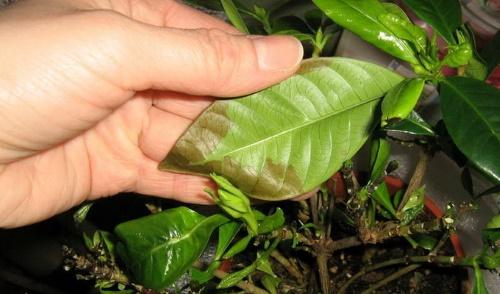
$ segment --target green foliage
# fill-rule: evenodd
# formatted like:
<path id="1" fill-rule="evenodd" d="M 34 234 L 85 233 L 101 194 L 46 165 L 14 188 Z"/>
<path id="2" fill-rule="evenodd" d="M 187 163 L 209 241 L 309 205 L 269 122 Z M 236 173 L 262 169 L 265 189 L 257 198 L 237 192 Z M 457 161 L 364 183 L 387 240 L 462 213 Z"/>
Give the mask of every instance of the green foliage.
<path id="1" fill-rule="evenodd" d="M 424 207 L 424 201 L 425 197 L 424 192 L 425 192 L 424 187 L 422 187 L 412 192 L 405 205 L 401 209 L 401 210 L 397 212 L 398 220 L 399 218 L 402 224 L 406 224 L 410 223 L 413 219 L 421 213 Z"/>
<path id="2" fill-rule="evenodd" d="M 414 78 L 410 79 L 406 79 L 389 91 L 383 100 L 382 105 L 382 127 L 388 124 L 400 121 L 407 118 L 413 110 L 419 99 L 425 84 L 425 80 L 418 78 Z"/>
<path id="3" fill-rule="evenodd" d="M 389 124 L 382 128 L 383 131 L 390 131 L 396 133 L 407 134 L 417 136 L 435 136 L 435 133 L 431 126 L 423 119 L 420 116 L 416 111 L 412 111 L 407 118 L 402 120 L 398 122 Z"/>
<path id="4" fill-rule="evenodd" d="M 377 0 L 360 0 L 356 1 L 348 0 L 312 0 L 327 16 L 340 25 L 348 29 L 367 41 L 388 53 L 412 64 L 418 64 L 419 62 L 410 45 L 407 41 L 398 37 L 394 34 L 377 18 L 381 15 L 385 15 L 389 12 L 385 6 Z"/>
<path id="5" fill-rule="evenodd" d="M 263 220 L 259 221 L 258 233 L 261 234 L 265 234 L 273 231 L 274 230 L 281 228 L 284 224 L 285 220 L 285 217 L 283 211 L 278 207 L 275 212 L 275 213 L 269 216 L 266 216 Z"/>
<path id="6" fill-rule="evenodd" d="M 216 101 L 191 125 L 160 165 L 161 170 L 205 175 L 215 172 L 225 177 L 250 197 L 271 200 L 287 199 L 310 191 L 322 183 L 341 167 L 343 162 L 353 156 L 368 138 L 377 119 L 376 110 L 382 96 L 390 89 L 402 80 L 400 76 L 386 69 L 369 63 L 343 58 L 318 58 L 304 61 L 297 74 L 275 86 L 242 98 Z"/>
<path id="7" fill-rule="evenodd" d="M 394 216 L 396 215 L 396 212 L 394 207 L 389 193 L 387 185 L 383 181 L 381 184 L 377 186 L 372 195 L 373 199 L 390 213 Z"/>
<path id="8" fill-rule="evenodd" d="M 478 169 L 488 176 L 496 183 L 500 183 L 500 90 L 474 79 L 459 77 L 453 77 L 445 80 L 441 83 L 441 109 L 446 127 L 453 141 L 457 146 Z"/>
<path id="9" fill-rule="evenodd" d="M 209 217 L 205 217 L 186 207 L 178 207 L 155 214 L 120 224 L 114 230 L 120 241 L 117 248 L 119 255 L 133 275 L 136 281 L 149 288 L 156 289 L 162 289 L 173 283 L 176 279 L 190 268 L 193 262 L 197 260 L 203 251 L 213 231 L 221 225 L 229 221 L 224 215 L 216 214 Z"/>
<path id="10" fill-rule="evenodd" d="M 213 193 L 209 193 L 214 199 L 215 203 L 227 213 L 234 218 L 244 220 L 251 234 L 256 235 L 258 234 L 258 226 L 256 218 L 250 204 L 248 197 L 225 178 L 212 173 L 210 176 L 216 182 L 218 186 L 217 197 Z"/>
<path id="11" fill-rule="evenodd" d="M 472 290 L 472 294 L 487 294 L 489 293 L 487 288 L 486 287 L 484 280 L 483 274 L 481 268 L 475 263 L 473 268 L 474 270 L 474 285 Z"/>
<path id="12" fill-rule="evenodd" d="M 385 171 L 389 158 L 391 149 L 389 141 L 383 138 L 374 139 L 371 147 L 370 166 L 371 173 L 370 174 L 370 180 L 373 182 L 385 175 Z"/>
<path id="13" fill-rule="evenodd" d="M 229 222 L 220 226 L 218 232 L 219 230 L 216 252 L 213 260 L 220 260 L 224 253 L 236 236 L 239 231 L 241 227 L 241 223 L 233 221 L 234 222 Z"/>
<path id="14" fill-rule="evenodd" d="M 455 30 L 459 28 L 462 22 L 461 10 L 460 3 L 456 0 L 403 0 L 405 4 L 409 6 L 419 18 L 431 25 L 449 44 L 456 44 L 457 42 L 454 35 Z"/>

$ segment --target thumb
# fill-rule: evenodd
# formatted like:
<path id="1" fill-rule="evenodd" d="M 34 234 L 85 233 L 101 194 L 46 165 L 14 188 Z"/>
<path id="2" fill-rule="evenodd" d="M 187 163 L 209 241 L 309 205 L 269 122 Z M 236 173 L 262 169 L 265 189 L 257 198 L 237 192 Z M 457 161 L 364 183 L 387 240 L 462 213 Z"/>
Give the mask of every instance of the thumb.
<path id="1" fill-rule="evenodd" d="M 169 90 L 196 95 L 222 96 L 236 96 L 251 93 L 276 83 L 290 76 L 296 71 L 303 56 L 303 50 L 301 44 L 297 39 L 287 36 L 256 36 L 234 35 L 215 29 L 204 29 L 186 30 L 143 26 L 141 33 L 136 33 L 129 48 L 130 57 L 138 62 L 123 64 L 121 71 L 122 84 L 124 88 L 137 91 L 154 88 L 154 89 Z"/>

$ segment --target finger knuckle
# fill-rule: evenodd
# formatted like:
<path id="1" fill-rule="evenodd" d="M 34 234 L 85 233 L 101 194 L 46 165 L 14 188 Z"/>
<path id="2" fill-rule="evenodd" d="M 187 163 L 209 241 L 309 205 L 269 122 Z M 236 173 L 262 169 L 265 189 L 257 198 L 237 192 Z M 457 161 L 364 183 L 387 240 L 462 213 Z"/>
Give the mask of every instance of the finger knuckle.
<path id="1" fill-rule="evenodd" d="M 206 74 L 211 79 L 209 84 L 213 87 L 221 87 L 227 85 L 239 67 L 239 61 L 242 54 L 242 46 L 236 41 L 234 37 L 220 30 L 214 29 L 207 29 L 203 35 L 205 47 L 202 51 L 204 55 L 207 73 Z"/>

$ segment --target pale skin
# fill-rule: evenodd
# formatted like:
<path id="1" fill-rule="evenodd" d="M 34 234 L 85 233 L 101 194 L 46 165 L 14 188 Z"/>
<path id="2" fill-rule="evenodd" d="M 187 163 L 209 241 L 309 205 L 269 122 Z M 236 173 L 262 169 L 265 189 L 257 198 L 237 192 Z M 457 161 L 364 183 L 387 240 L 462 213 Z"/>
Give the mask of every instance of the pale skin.
<path id="1" fill-rule="evenodd" d="M 22 226 L 43 220 L 84 202 L 128 191 L 197 203 L 211 203 L 203 189 L 213 184 L 206 178 L 162 172 L 156 167 L 190 123 L 217 97 L 230 97 L 251 93 L 281 81 L 295 72 L 302 57 L 302 46 L 292 37 L 245 37 L 228 24 L 171 0 L 64 0 L 26 1 L 19 2 L 0 12 L 0 227 L 7 228 Z"/>

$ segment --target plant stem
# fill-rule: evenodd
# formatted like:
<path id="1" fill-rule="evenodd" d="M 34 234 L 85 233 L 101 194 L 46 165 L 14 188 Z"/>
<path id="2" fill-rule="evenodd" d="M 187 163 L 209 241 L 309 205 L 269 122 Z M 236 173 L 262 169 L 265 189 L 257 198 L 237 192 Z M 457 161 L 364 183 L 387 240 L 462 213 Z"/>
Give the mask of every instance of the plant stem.
<path id="1" fill-rule="evenodd" d="M 335 251 L 344 249 L 352 247 L 361 245 L 363 244 L 356 235 L 351 237 L 348 237 L 338 240 L 332 242 L 328 244 L 328 250 L 331 254 Z"/>
<path id="2" fill-rule="evenodd" d="M 246 293 L 261 294 L 268 294 L 270 293 L 261 288 L 256 286 L 253 284 L 246 281 L 242 281 L 235 285 L 237 287 L 241 289 Z M 218 269 L 214 271 L 214 276 L 222 280 L 222 279 L 228 275 L 229 274 L 221 270 Z"/>
<path id="3" fill-rule="evenodd" d="M 282 265 L 283 265 L 286 270 L 295 278 L 301 283 L 302 283 L 304 278 L 297 267 L 293 264 L 277 250 L 275 250 L 271 252 L 271 256 L 276 260 Z"/>
<path id="4" fill-rule="evenodd" d="M 398 212 L 404 207 L 415 190 L 416 191 L 421 186 L 427 167 L 431 157 L 429 153 L 424 150 L 420 150 L 419 155 L 419 159 L 416 166 L 407 188 L 398 208 Z"/>
<path id="5" fill-rule="evenodd" d="M 404 275 L 413 271 L 422 266 L 420 265 L 422 264 L 413 264 L 415 265 L 410 265 L 402 269 L 397 271 L 383 279 L 378 282 L 366 290 L 360 293 L 363 294 L 368 294 L 373 292 L 379 288 L 387 284 L 392 281 L 404 276 Z"/>
<path id="6" fill-rule="evenodd" d="M 432 231 L 438 231 L 443 229 L 443 223 L 442 219 L 434 219 L 429 221 L 408 225 L 402 225 L 396 222 L 392 221 L 388 221 L 376 224 L 374 227 L 368 229 L 360 230 L 359 237 L 363 243 L 376 244 L 388 239 L 400 236 L 408 236 L 417 233 L 428 233 Z"/>

